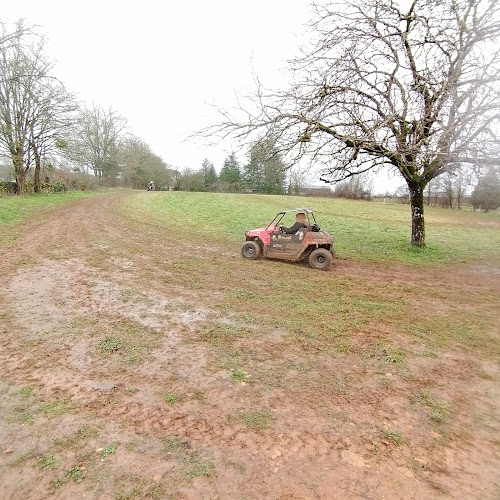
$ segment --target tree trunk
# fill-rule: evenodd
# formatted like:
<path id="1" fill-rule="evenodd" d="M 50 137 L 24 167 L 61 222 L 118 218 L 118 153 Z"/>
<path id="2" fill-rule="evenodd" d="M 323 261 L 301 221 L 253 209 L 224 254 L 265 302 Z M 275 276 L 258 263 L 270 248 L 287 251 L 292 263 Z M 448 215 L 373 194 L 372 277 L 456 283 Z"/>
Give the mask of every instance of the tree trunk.
<path id="1" fill-rule="evenodd" d="M 431 189 L 431 185 L 429 182 L 428 187 L 427 194 L 427 198 L 426 202 L 427 206 L 430 206 L 431 200 L 431 196 L 432 194 Z"/>
<path id="2" fill-rule="evenodd" d="M 18 195 L 22 195 L 24 192 L 24 186 L 26 174 L 24 173 L 18 173 L 17 178 L 16 176 L 17 188 L 16 194 Z"/>
<path id="3" fill-rule="evenodd" d="M 412 219 L 412 224 L 411 245 L 416 247 L 423 248 L 425 247 L 425 237 L 424 214 L 424 186 L 409 186 L 410 194 L 410 199 Z"/>
<path id="4" fill-rule="evenodd" d="M 37 193 L 41 192 L 41 182 L 40 178 L 41 166 L 41 160 L 39 156 L 35 154 L 35 159 L 34 180 L 34 192 Z"/>
<path id="5" fill-rule="evenodd" d="M 22 154 L 16 154 L 13 158 L 15 177 L 16 175 L 17 189 L 16 194 L 20 195 L 24 194 L 24 188 L 25 180 L 27 175 L 27 171 L 24 167 Z"/>

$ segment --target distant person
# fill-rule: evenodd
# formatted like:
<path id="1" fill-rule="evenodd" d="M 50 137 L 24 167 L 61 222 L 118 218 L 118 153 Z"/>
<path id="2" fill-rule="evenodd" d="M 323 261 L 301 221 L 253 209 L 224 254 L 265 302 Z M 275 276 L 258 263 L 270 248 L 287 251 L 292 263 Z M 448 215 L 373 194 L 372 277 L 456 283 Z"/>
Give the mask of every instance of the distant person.
<path id="1" fill-rule="evenodd" d="M 155 185 L 154 185 L 153 181 L 150 181 L 147 186 L 147 190 L 150 191 L 154 190 L 155 189 Z"/>
<path id="2" fill-rule="evenodd" d="M 300 212 L 296 214 L 296 222 L 290 227 L 281 226 L 280 231 L 285 234 L 296 234 L 300 229 L 308 227 L 307 226 L 306 221 L 306 217 L 304 213 Z"/>

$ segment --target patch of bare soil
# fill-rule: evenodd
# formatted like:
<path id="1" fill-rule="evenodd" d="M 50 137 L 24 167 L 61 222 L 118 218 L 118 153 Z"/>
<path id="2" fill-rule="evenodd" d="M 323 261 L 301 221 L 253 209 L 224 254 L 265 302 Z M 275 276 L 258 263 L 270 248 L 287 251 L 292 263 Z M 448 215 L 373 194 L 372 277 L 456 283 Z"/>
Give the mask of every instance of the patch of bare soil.
<path id="1" fill-rule="evenodd" d="M 251 321 L 242 324 L 241 316 L 223 306 L 223 292 L 241 286 L 223 274 L 208 277 L 203 287 L 182 281 L 165 264 L 174 261 L 186 265 L 178 256 L 188 251 L 176 237 L 145 226 L 135 226 L 122 218 L 119 206 L 130 194 L 104 196 L 57 209 L 48 220 L 32 220 L 22 237 L 1 255 L 0 308 L 0 499 L 82 498 L 113 499 L 138 498 L 352 499 L 497 498 L 500 493 L 500 372 L 497 357 L 444 347 L 438 354 L 423 352 L 402 364 L 388 346 L 376 343 L 389 327 L 382 322 L 365 327 L 352 340 L 353 352 L 323 352 L 307 338 Z M 500 292 L 498 274 L 486 264 L 466 269 L 419 270 L 338 260 L 330 273 L 310 274 L 326 286 L 333 275 L 366 284 L 372 290 L 392 284 L 394 298 L 422 308 L 438 306 L 449 317 L 467 310 L 492 314 Z M 411 340 L 401 332 L 401 345 L 419 354 L 419 336 Z M 416 283 L 428 293 L 416 296 L 407 293 Z M 236 248 L 226 265 L 241 266 Z M 218 249 L 203 248 L 207 258 L 217 259 Z"/>

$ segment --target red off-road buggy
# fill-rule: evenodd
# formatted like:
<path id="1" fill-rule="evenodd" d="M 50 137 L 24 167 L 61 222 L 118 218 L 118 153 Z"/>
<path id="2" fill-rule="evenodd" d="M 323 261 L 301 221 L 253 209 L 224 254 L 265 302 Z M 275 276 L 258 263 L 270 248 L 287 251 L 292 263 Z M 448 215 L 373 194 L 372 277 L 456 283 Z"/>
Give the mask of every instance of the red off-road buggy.
<path id="1" fill-rule="evenodd" d="M 298 208 L 289 210 L 278 212 L 274 219 L 265 227 L 250 230 L 245 232 L 246 241 L 242 248 L 242 256 L 248 259 L 256 259 L 261 257 L 293 261 L 307 260 L 313 269 L 327 270 L 330 266 L 334 255 L 333 236 L 320 228 L 315 219 L 311 209 L 303 208 Z M 298 213 L 305 214 L 305 228 L 300 229 L 294 234 L 284 234 L 281 229 L 281 223 L 287 216 L 293 216 Z"/>

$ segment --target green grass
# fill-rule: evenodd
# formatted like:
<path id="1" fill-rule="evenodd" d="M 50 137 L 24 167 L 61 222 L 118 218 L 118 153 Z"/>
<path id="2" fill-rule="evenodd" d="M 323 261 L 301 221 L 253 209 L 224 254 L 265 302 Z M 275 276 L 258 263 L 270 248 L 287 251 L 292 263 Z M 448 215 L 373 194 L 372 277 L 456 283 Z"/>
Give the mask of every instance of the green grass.
<path id="1" fill-rule="evenodd" d="M 58 468 L 61 463 L 62 463 L 62 459 L 49 454 L 47 454 L 38 458 L 38 464 L 40 468 L 47 469 L 53 469 Z"/>
<path id="2" fill-rule="evenodd" d="M 334 234 L 336 251 L 338 256 L 377 261 L 396 261 L 415 264 L 462 262 L 495 254 L 500 244 L 500 214 L 440 209 L 425 206 L 426 236 L 427 247 L 424 251 L 409 246 L 411 227 L 410 209 L 408 205 L 393 203 L 364 202 L 338 199 L 210 193 L 160 192 L 151 194 L 141 193 L 124 201 L 122 209 L 130 218 L 140 221 L 145 219 L 159 226 L 172 228 L 176 232 L 181 231 L 186 237 L 203 241 L 226 240 L 228 245 L 233 247 L 244 241 L 244 230 L 267 225 L 279 210 L 301 206 L 307 206 L 313 209 L 321 227 Z"/>
<path id="3" fill-rule="evenodd" d="M 186 477 L 188 481 L 192 481 L 196 477 L 210 476 L 211 473 L 214 467 L 212 460 L 204 460 L 196 454 L 188 457 L 187 460 L 187 464 Z"/>
<path id="4" fill-rule="evenodd" d="M 229 372 L 229 377 L 232 381 L 237 382 L 248 382 L 251 380 L 251 376 L 247 373 L 244 371 L 240 369 L 231 369 Z"/>
<path id="5" fill-rule="evenodd" d="M 35 422 L 35 416 L 32 409 L 26 404 L 22 404 L 14 407 L 13 410 L 12 420 L 15 420 L 23 424 L 31 424 Z"/>
<path id="6" fill-rule="evenodd" d="M 389 344 L 384 346 L 382 351 L 384 358 L 387 363 L 393 363 L 398 364 L 404 362 L 404 355 L 403 351 Z"/>
<path id="7" fill-rule="evenodd" d="M 56 449 L 61 451 L 74 448 L 81 448 L 89 441 L 98 437 L 99 437 L 99 431 L 95 428 L 89 425 L 85 424 L 84 425 L 71 434 L 63 437 L 54 439 L 54 445 Z"/>
<path id="8" fill-rule="evenodd" d="M 266 410 L 254 410 L 250 411 L 240 411 L 240 417 L 247 426 L 253 429 L 258 430 L 264 430 L 270 427 L 271 422 L 274 420 L 274 417 L 270 411 Z"/>
<path id="9" fill-rule="evenodd" d="M 47 194 L 16 196 L 0 196 L 0 227 L 3 225 L 21 221 L 28 218 L 34 213 L 44 209 L 49 209 L 62 204 L 69 203 L 101 194 L 101 192 L 93 192 L 71 191 L 70 192 Z"/>
<path id="10" fill-rule="evenodd" d="M 160 339 L 158 334 L 153 330 L 133 321 L 122 320 L 114 323 L 109 327 L 109 333 L 98 339 L 96 347 L 102 357 L 126 365 L 138 365 L 144 363 L 150 356 L 159 343 Z"/>
<path id="11" fill-rule="evenodd" d="M 41 412 L 47 416 L 54 417 L 63 415 L 72 411 L 75 409 L 75 406 L 70 403 L 69 399 L 65 398 L 60 398 L 48 403 L 43 404 L 41 407 Z"/>
<path id="12" fill-rule="evenodd" d="M 22 466 L 27 462 L 35 457 L 37 448 L 36 446 L 31 446 L 27 451 L 7 462 L 7 465 L 11 467 L 18 467 Z"/>
<path id="13" fill-rule="evenodd" d="M 386 431 L 382 433 L 382 438 L 388 441 L 395 443 L 396 445 L 400 445 L 404 442 L 404 438 L 403 437 L 399 432 L 391 431 Z"/>
<path id="14" fill-rule="evenodd" d="M 162 439 L 163 448 L 162 451 L 164 458 L 168 456 L 168 454 L 177 453 L 179 452 L 184 453 L 188 446 L 188 442 L 177 437 L 166 437 Z"/>
<path id="15" fill-rule="evenodd" d="M 122 347 L 122 343 L 120 339 L 113 336 L 105 336 L 99 340 L 98 345 L 100 350 L 103 355 L 110 353 L 119 351 Z"/>
<path id="16" fill-rule="evenodd" d="M 171 405 L 172 405 L 178 402 L 179 400 L 179 396 L 177 393 L 173 392 L 168 392 L 164 394 L 164 398 L 165 402 Z"/>
<path id="17" fill-rule="evenodd" d="M 251 333 L 248 329 L 227 324 L 219 324 L 219 323 L 213 326 L 209 326 L 202 330 L 200 334 L 200 340 L 207 341 L 214 343 L 216 345 L 222 345 L 233 342 L 237 339 L 246 337 Z"/>
<path id="18" fill-rule="evenodd" d="M 453 413 L 453 410 L 449 404 L 439 399 L 435 396 L 425 389 L 422 389 L 410 397 L 411 402 L 416 405 L 421 405 L 425 407 L 428 415 L 435 429 L 442 434 L 447 434 L 447 428 L 451 414 Z"/>
<path id="19" fill-rule="evenodd" d="M 19 389 L 18 394 L 24 397 L 28 397 L 32 394 L 33 390 L 33 388 L 29 386 L 26 386 Z"/>
<path id="20" fill-rule="evenodd" d="M 116 453 L 118 447 L 118 443 L 113 443 L 106 445 L 103 449 L 101 453 L 101 458 L 103 459 L 112 454 Z"/>
<path id="21" fill-rule="evenodd" d="M 469 311 L 465 313 L 456 314 L 451 318 L 444 316 L 428 315 L 409 322 L 408 327 L 409 333 L 427 348 L 428 353 L 444 349 L 454 344 L 459 345 L 466 349 L 484 353 L 496 358 L 500 358 L 500 343 L 497 336 L 492 334 L 493 330 L 492 325 L 495 320 L 493 315 L 489 321 L 487 315 Z"/>
<path id="22" fill-rule="evenodd" d="M 67 476 L 68 478 L 73 480 L 74 482 L 78 484 L 82 482 L 85 477 L 85 469 L 82 469 L 84 468 L 78 466 L 74 466 L 67 472 Z"/>

